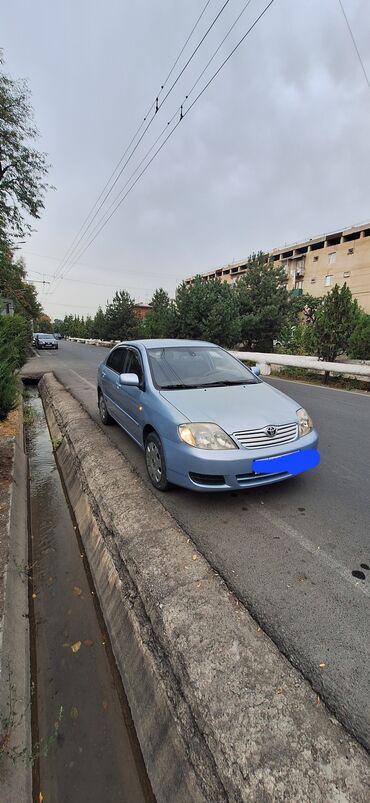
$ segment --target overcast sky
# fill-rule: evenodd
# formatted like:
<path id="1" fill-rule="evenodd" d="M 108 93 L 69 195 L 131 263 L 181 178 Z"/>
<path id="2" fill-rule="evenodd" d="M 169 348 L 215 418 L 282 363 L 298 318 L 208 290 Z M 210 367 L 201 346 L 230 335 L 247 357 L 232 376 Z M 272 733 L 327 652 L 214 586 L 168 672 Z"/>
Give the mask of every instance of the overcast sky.
<path id="1" fill-rule="evenodd" d="M 68 275 L 40 297 L 52 319 L 68 313 L 92 314 L 120 288 L 127 289 L 137 301 L 148 301 L 156 287 L 163 286 L 173 296 L 180 279 L 246 257 L 254 250 L 270 248 L 370 219 L 370 93 L 337 0 L 277 0 L 180 125 L 120 208 L 77 264 L 67 263 Z M 58 4 L 45 0 L 16 0 L 2 11 L 1 33 L 8 74 L 29 79 L 36 121 L 41 134 L 39 145 L 51 162 L 50 181 L 57 188 L 47 194 L 45 210 L 35 232 L 22 247 L 30 277 L 42 279 L 41 273 L 54 275 L 84 220 L 155 97 L 204 6 L 206 0 L 135 0 L 69 0 Z M 245 0 L 231 0 L 161 109 L 116 186 L 109 202 L 129 177 L 193 85 L 211 55 L 245 4 Z M 368 0 L 342 0 L 366 68 L 370 76 L 370 5 Z M 192 99 L 261 11 L 268 0 L 253 0 L 192 94 Z M 165 89 L 167 90 L 225 1 L 212 0 Z"/>

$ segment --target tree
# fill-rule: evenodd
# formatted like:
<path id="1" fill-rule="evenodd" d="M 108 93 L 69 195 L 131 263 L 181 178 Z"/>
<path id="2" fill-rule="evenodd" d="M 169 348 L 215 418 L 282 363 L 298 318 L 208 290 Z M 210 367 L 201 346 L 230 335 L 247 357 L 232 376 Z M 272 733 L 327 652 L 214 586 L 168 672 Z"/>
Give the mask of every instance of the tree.
<path id="1" fill-rule="evenodd" d="M 349 356 L 354 359 L 370 360 L 370 315 L 362 313 L 359 317 L 349 340 L 348 349 Z"/>
<path id="2" fill-rule="evenodd" d="M 105 314 L 100 307 L 99 307 L 94 317 L 92 324 L 92 338 L 103 339 L 105 331 Z"/>
<path id="3" fill-rule="evenodd" d="M 116 292 L 112 302 L 107 305 L 104 324 L 103 337 L 109 340 L 119 340 L 134 339 L 138 333 L 139 326 L 134 307 L 134 301 L 126 291 L 121 290 Z"/>
<path id="4" fill-rule="evenodd" d="M 53 326 L 50 318 L 47 314 L 43 313 L 34 321 L 34 331 L 38 332 L 51 333 L 53 332 Z"/>
<path id="5" fill-rule="evenodd" d="M 337 283 L 324 299 L 317 311 L 314 326 L 314 335 L 318 357 L 326 361 L 335 361 L 338 355 L 347 352 L 351 335 L 358 321 L 360 313 L 357 300 L 353 300 L 351 292 L 346 283 L 340 288 Z"/>
<path id="6" fill-rule="evenodd" d="M 0 296 L 11 299 L 14 304 L 15 313 L 29 319 L 36 319 L 40 314 L 42 309 L 37 299 L 37 293 L 35 287 L 26 281 L 26 273 L 24 261 L 21 259 L 15 260 L 11 249 L 8 243 L 0 237 Z"/>
<path id="7" fill-rule="evenodd" d="M 223 282 L 218 281 L 206 282 L 198 275 L 189 287 L 184 282 L 178 288 L 176 298 L 176 313 L 174 321 L 174 334 L 178 337 L 209 340 L 222 346 L 230 348 L 236 345 L 240 336 L 240 329 L 238 299 L 237 294 L 233 287 Z"/>
<path id="8" fill-rule="evenodd" d="M 32 230 L 31 224 L 25 221 L 25 215 L 37 219 L 44 207 L 43 198 L 48 186 L 45 182 L 48 168 L 45 155 L 29 144 L 38 138 L 38 132 L 33 123 L 33 113 L 30 103 L 30 93 L 26 82 L 12 79 L 5 74 L 2 68 L 4 62 L 0 50 L 0 238 L 5 239 L 6 232 L 11 240 L 15 237 L 23 236 Z"/>
<path id="9" fill-rule="evenodd" d="M 295 296 L 293 291 L 289 293 L 287 314 L 285 318 L 278 338 L 280 345 L 279 350 L 285 353 L 305 355 L 313 354 L 316 348 L 313 329 L 313 325 L 316 315 L 316 311 L 322 302 L 322 297 L 314 297 L 309 294 L 303 294 L 299 296 Z"/>
<path id="10" fill-rule="evenodd" d="M 173 336 L 175 324 L 174 321 L 175 312 L 173 303 L 170 299 L 168 293 L 162 288 L 156 290 L 150 302 L 150 309 L 145 320 L 145 333 L 148 338 L 164 338 Z"/>
<path id="11" fill-rule="evenodd" d="M 269 352 L 273 351 L 273 341 L 278 338 L 284 320 L 288 312 L 288 293 L 286 289 L 286 275 L 284 270 L 275 268 L 273 261 L 260 252 L 251 256 L 247 262 L 247 269 L 245 275 L 239 279 L 237 286 L 241 323 L 241 338 L 245 348 Z"/>

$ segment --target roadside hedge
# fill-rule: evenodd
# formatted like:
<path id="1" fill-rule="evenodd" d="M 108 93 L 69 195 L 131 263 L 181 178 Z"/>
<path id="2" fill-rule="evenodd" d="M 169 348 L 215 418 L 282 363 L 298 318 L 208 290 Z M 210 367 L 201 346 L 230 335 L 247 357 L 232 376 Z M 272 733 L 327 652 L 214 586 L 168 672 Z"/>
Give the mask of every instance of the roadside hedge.
<path id="1" fill-rule="evenodd" d="M 27 358 L 30 350 L 31 333 L 30 324 L 26 319 L 18 315 L 12 316 L 0 316 L 0 421 L 5 419 L 10 411 L 16 406 L 18 397 L 18 384 L 16 375 L 16 371 L 23 365 Z"/>

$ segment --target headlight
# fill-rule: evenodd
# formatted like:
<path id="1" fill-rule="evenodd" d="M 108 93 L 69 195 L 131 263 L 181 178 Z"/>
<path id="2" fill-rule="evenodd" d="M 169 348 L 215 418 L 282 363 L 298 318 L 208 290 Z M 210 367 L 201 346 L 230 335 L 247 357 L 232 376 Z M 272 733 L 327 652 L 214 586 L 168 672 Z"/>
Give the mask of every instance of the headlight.
<path id="1" fill-rule="evenodd" d="M 313 423 L 310 417 L 307 412 L 304 408 L 297 409 L 297 413 L 299 428 L 299 436 L 301 437 L 306 435 L 310 433 L 313 429 Z"/>
<path id="2" fill-rule="evenodd" d="M 237 447 L 233 441 L 218 425 L 209 423 L 192 423 L 188 424 L 181 424 L 178 428 L 178 433 L 181 440 L 191 446 L 198 448 L 212 450 L 217 450 L 236 449 Z"/>

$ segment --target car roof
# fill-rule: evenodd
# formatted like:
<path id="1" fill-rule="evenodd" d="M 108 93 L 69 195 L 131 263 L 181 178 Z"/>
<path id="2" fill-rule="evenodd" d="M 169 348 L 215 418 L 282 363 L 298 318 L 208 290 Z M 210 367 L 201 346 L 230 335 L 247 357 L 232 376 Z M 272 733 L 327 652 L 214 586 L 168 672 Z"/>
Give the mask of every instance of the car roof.
<path id="1" fill-rule="evenodd" d="M 216 344 L 210 342 L 197 340 L 185 339 L 166 339 L 155 338 L 151 339 L 146 339 L 127 341 L 123 341 L 116 345 L 123 345 L 142 346 L 147 349 L 154 348 L 185 347 L 198 346 L 202 347 L 217 346 Z"/>

